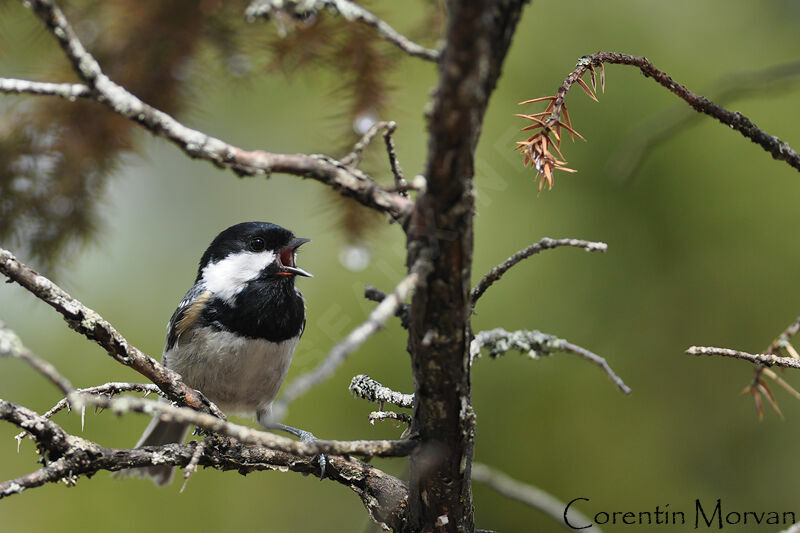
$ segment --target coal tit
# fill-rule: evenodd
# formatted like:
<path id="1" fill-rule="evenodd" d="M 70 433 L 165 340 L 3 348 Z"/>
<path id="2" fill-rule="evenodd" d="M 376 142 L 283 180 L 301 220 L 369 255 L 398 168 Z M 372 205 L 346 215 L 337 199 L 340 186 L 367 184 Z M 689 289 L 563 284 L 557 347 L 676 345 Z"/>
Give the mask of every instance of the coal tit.
<path id="1" fill-rule="evenodd" d="M 202 256 L 194 285 L 190 288 L 169 321 L 162 361 L 165 366 L 179 373 L 186 384 L 200 391 L 225 412 L 247 415 L 255 414 L 261 427 L 286 430 L 304 440 L 313 440 L 314 436 L 305 431 L 270 422 L 271 406 L 287 373 L 294 352 L 305 326 L 305 301 L 294 283 L 296 276 L 313 276 L 296 265 L 297 249 L 310 239 L 298 238 L 285 228 L 267 222 L 245 222 L 229 227 L 216 237 Z M 185 424 L 163 421 L 154 418 L 138 442 L 137 447 L 183 442 L 190 428 Z M 157 465 L 141 469 L 160 486 L 170 482 L 173 468 L 168 465 Z"/>

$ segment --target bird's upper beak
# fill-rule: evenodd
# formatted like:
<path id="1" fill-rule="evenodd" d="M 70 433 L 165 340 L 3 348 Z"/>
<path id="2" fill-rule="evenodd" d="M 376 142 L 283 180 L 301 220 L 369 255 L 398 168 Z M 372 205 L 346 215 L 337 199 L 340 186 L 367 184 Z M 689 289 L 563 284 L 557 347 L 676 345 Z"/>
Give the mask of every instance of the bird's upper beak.
<path id="1" fill-rule="evenodd" d="M 313 277 L 313 275 L 303 269 L 296 266 L 294 261 L 295 257 L 296 249 L 300 246 L 310 241 L 310 239 L 304 238 L 294 238 L 289 244 L 289 245 L 279 250 L 277 259 L 279 268 L 277 275 L 286 276 L 298 275 L 308 277 Z"/>

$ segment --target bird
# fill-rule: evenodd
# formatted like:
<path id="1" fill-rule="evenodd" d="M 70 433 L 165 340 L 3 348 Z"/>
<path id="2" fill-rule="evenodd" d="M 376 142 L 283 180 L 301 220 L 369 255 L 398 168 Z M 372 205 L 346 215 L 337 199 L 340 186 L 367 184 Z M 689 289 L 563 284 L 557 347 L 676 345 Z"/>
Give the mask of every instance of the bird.
<path id="1" fill-rule="evenodd" d="M 296 265 L 297 249 L 311 239 L 295 237 L 291 231 L 270 222 L 243 222 L 229 227 L 216 236 L 201 257 L 195 281 L 175 310 L 168 324 L 162 363 L 179 374 L 185 384 L 201 392 L 224 412 L 255 417 L 263 428 L 287 431 L 306 442 L 316 440 L 311 432 L 271 422 L 271 407 L 287 374 L 294 351 L 305 328 L 305 300 L 295 284 L 296 276 L 312 278 L 312 274 Z M 156 416 L 149 425 L 135 447 L 152 446 L 183 442 L 191 426 L 184 423 L 159 420 Z M 166 485 L 172 480 L 173 467 L 169 465 L 155 465 L 136 469 L 138 473 L 151 477 L 157 485 Z M 323 473 L 325 457 L 320 454 L 319 461 Z"/>

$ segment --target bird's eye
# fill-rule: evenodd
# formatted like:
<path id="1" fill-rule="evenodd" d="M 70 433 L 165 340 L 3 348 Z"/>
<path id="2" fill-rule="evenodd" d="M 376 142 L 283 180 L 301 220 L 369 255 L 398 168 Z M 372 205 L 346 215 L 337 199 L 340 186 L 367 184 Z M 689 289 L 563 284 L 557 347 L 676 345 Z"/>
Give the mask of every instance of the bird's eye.
<path id="1" fill-rule="evenodd" d="M 249 246 L 250 249 L 255 252 L 259 252 L 265 250 L 265 241 L 261 238 L 255 238 L 250 241 Z"/>

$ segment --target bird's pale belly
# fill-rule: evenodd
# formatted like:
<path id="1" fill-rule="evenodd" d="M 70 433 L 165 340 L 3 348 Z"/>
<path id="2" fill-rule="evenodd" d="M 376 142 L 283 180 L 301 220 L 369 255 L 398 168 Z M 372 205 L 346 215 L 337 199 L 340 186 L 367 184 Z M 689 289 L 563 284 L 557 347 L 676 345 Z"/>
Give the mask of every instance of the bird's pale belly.
<path id="1" fill-rule="evenodd" d="M 187 339 L 182 339 L 164 355 L 164 364 L 180 374 L 186 384 L 200 391 L 227 413 L 251 415 L 257 410 L 270 404 L 276 397 L 288 370 L 299 336 L 277 343 L 261 339 L 244 338 L 210 328 L 201 328 Z"/>

